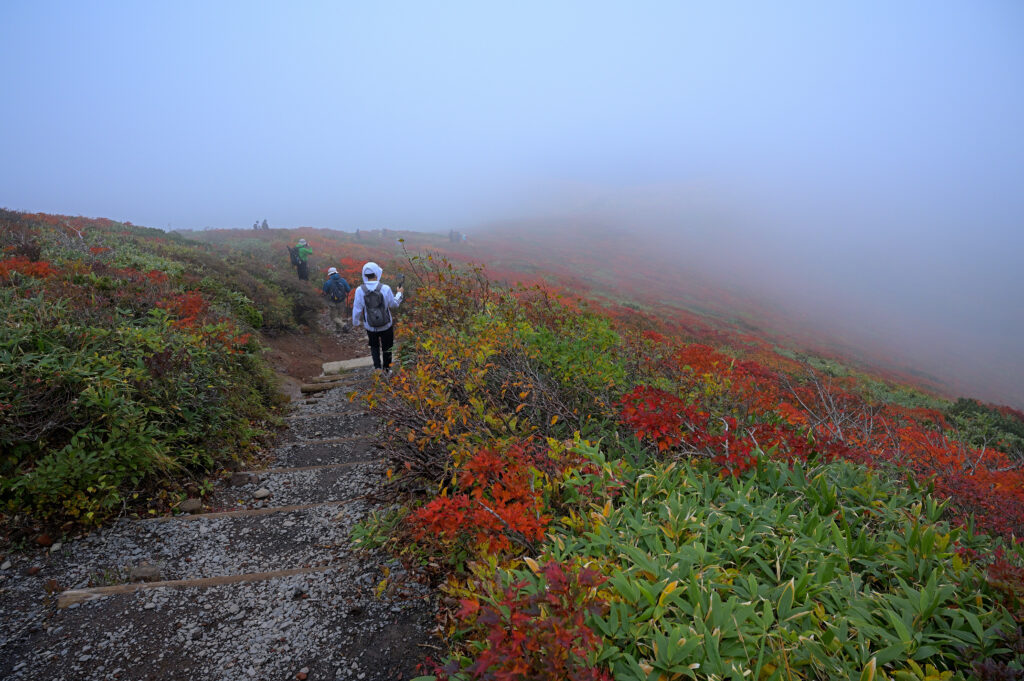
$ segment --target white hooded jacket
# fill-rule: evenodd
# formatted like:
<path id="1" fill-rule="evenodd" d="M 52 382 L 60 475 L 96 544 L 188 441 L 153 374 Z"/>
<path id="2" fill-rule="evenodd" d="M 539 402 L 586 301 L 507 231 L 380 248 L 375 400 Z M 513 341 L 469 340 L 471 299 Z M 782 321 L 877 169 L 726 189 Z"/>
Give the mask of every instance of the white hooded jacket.
<path id="1" fill-rule="evenodd" d="M 400 305 L 403 299 L 403 293 L 394 294 L 389 286 L 381 283 L 382 269 L 374 262 L 367 262 L 362 269 L 363 285 L 356 288 L 353 304 L 352 315 L 352 321 L 353 327 L 360 325 L 369 331 L 380 332 L 392 327 L 393 321 L 390 317 L 390 309 L 395 309 Z M 378 327 L 372 327 L 364 320 L 364 285 L 366 290 L 373 291 L 379 286 L 384 297 L 385 305 L 389 311 L 389 320 L 385 325 Z M 377 277 L 373 280 L 368 279 L 369 273 Z"/>

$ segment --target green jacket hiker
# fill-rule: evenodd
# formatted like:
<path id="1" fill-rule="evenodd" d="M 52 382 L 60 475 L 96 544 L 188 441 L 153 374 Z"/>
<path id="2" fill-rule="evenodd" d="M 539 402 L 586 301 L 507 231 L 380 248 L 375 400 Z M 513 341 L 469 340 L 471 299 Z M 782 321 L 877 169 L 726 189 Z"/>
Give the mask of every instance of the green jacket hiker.
<path id="1" fill-rule="evenodd" d="M 295 262 L 298 278 L 305 281 L 308 280 L 308 260 L 313 251 L 305 239 L 299 239 L 297 244 L 293 251 L 293 262 Z"/>

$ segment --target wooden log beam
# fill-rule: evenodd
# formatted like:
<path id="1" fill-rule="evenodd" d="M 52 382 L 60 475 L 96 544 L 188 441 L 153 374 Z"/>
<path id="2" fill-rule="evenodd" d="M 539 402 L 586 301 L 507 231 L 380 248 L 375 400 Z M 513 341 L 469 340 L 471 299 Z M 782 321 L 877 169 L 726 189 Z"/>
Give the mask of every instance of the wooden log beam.
<path id="1" fill-rule="evenodd" d="M 338 387 L 342 387 L 348 385 L 347 383 L 338 381 L 327 383 L 303 384 L 299 387 L 302 393 L 313 393 L 325 391 Z"/>
<path id="2" fill-rule="evenodd" d="M 327 571 L 330 565 L 320 565 L 313 567 L 280 570 L 268 572 L 221 576 L 206 578 L 146 582 L 64 591 L 58 597 L 57 608 L 62 609 L 74 604 L 115 594 L 130 593 L 137 591 L 158 588 L 176 588 L 199 587 L 204 588 L 229 584 L 260 581 L 290 576 Z"/>

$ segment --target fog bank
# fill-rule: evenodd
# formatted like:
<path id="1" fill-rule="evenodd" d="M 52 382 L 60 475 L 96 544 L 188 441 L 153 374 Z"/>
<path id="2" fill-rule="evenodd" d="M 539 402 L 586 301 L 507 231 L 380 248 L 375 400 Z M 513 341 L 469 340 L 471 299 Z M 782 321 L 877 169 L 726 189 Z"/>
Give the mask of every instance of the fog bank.
<path id="1" fill-rule="evenodd" d="M 628 239 L 650 264 L 652 286 L 669 271 L 696 272 L 705 280 L 746 297 L 752 307 L 762 304 L 776 307 L 807 330 L 862 351 L 860 358 L 929 374 L 949 384 L 950 390 L 1021 407 L 1024 403 L 1024 345 L 1024 309 L 1020 254 L 1024 252 L 1024 231 L 1017 230 L 1013 215 L 973 210 L 975 203 L 938 194 L 927 205 L 909 203 L 899 196 L 877 193 L 863 200 L 849 201 L 847 187 L 826 192 L 820 183 L 783 190 L 765 185 L 743 192 L 734 185 L 727 191 L 707 182 L 688 186 L 660 185 L 622 191 L 606 187 L 562 187 L 518 216 L 534 238 L 542 240 L 544 231 L 572 231 L 591 248 L 611 234 Z M 606 261 L 614 266 L 617 252 L 609 248 Z M 515 229 L 507 222 L 496 230 Z"/>

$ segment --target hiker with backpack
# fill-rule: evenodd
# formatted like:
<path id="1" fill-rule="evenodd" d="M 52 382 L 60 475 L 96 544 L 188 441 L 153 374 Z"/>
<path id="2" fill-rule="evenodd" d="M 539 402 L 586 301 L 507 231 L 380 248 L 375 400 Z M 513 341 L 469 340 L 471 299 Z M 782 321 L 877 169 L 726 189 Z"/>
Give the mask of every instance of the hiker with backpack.
<path id="1" fill-rule="evenodd" d="M 395 295 L 390 287 L 381 283 L 382 270 L 375 262 L 367 262 L 362 269 L 363 284 L 356 289 L 353 304 L 352 321 L 353 327 L 360 324 L 366 329 L 374 368 L 381 369 L 386 373 L 390 371 L 394 338 L 394 330 L 391 309 L 395 309 L 401 304 L 403 297 L 403 287 L 399 286 Z"/>
<path id="2" fill-rule="evenodd" d="M 308 281 L 308 260 L 313 251 L 304 238 L 300 238 L 296 246 L 288 248 L 292 264 L 296 267 L 298 278 L 304 281 Z"/>
<path id="3" fill-rule="evenodd" d="M 328 272 L 328 277 L 323 286 L 322 294 L 327 297 L 329 306 L 329 315 L 335 326 L 336 332 L 348 332 L 346 302 L 348 293 L 351 291 L 351 287 L 345 279 L 340 275 L 335 267 L 329 267 Z"/>

